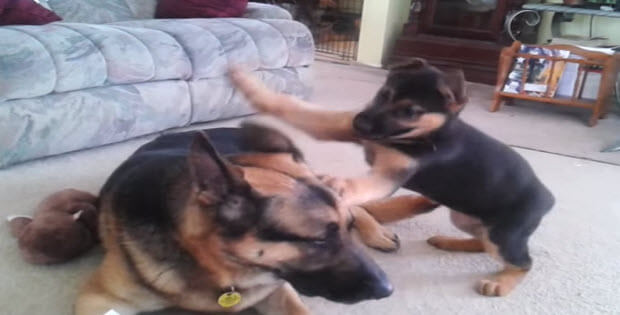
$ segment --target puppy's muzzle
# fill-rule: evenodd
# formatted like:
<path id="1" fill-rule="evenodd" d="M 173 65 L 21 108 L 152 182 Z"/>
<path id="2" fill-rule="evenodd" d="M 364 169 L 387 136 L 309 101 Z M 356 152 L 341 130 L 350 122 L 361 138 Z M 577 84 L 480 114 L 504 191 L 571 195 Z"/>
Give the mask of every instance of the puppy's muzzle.
<path id="1" fill-rule="evenodd" d="M 355 116 L 353 123 L 354 130 L 360 135 L 365 137 L 372 136 L 375 130 L 375 125 L 373 121 L 371 116 L 363 112 Z"/>

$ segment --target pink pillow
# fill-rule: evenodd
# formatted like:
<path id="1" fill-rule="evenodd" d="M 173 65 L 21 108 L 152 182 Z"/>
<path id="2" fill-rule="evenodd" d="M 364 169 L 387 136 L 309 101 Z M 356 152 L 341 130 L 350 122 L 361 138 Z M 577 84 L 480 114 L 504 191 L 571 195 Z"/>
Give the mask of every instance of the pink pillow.
<path id="1" fill-rule="evenodd" d="M 51 11 L 43 7 L 32 0 L 0 0 L 0 25 L 13 25 L 17 24 L 28 25 L 40 25 L 61 20 L 61 18 Z"/>
<path id="2" fill-rule="evenodd" d="M 212 18 L 235 17 L 241 17 L 246 11 L 248 0 L 159 0 L 156 11 L 155 18 Z"/>

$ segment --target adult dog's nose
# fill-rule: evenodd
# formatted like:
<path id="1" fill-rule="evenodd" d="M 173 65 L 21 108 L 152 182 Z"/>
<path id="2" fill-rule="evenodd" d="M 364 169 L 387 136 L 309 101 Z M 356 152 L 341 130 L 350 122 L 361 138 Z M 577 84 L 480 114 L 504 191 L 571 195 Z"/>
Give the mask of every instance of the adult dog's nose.
<path id="1" fill-rule="evenodd" d="M 374 286 L 372 292 L 372 297 L 376 299 L 381 299 L 389 296 L 393 293 L 394 289 L 393 286 L 390 281 L 386 278 L 385 278 Z"/>
<path id="2" fill-rule="evenodd" d="M 356 132 L 357 132 L 362 135 L 367 135 L 371 133 L 373 129 L 373 123 L 371 117 L 367 114 L 363 112 L 356 115 L 353 122 L 353 126 Z"/>

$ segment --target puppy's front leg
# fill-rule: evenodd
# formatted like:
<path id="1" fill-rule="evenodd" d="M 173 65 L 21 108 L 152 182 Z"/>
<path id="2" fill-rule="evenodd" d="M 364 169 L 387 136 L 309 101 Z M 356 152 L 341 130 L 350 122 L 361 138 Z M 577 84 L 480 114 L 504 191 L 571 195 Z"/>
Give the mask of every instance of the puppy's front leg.
<path id="1" fill-rule="evenodd" d="M 354 219 L 353 223 L 360 236 L 363 243 L 368 246 L 375 249 L 386 252 L 397 251 L 400 247 L 400 242 L 397 235 L 386 227 L 381 225 L 372 215 L 367 212 L 367 210 L 359 206 L 353 206 L 349 209 Z"/>
<path id="2" fill-rule="evenodd" d="M 270 295 L 267 298 L 255 305 L 255 309 L 262 314 L 269 315 L 311 315 L 310 311 L 302 301 L 298 294 L 289 283 L 284 283 L 281 287 L 277 289 Z"/>
<path id="3" fill-rule="evenodd" d="M 415 160 L 401 152 L 373 142 L 364 143 L 368 162 L 371 164 L 371 170 L 365 175 L 360 177 L 343 179 L 338 178 L 328 177 L 324 180 L 326 184 L 334 189 L 340 196 L 344 204 L 351 205 L 357 205 L 390 196 L 410 178 L 415 171 L 417 164 Z"/>
<path id="4" fill-rule="evenodd" d="M 244 95 L 249 102 L 259 111 L 276 117 L 301 130 L 313 137 L 320 140 L 327 140 L 355 142 L 357 139 L 353 130 L 353 119 L 356 114 L 355 112 L 341 111 L 328 111 L 315 109 L 311 108 L 316 106 L 292 96 L 274 92 L 268 88 L 260 81 L 250 74 L 237 69 L 231 69 L 230 76 L 234 84 Z"/>

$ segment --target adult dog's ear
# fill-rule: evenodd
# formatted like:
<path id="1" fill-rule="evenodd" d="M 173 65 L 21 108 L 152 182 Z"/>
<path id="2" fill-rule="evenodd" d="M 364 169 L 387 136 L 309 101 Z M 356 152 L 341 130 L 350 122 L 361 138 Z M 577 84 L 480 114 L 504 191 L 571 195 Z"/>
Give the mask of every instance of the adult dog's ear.
<path id="1" fill-rule="evenodd" d="M 190 168 L 194 182 L 199 190 L 197 197 L 198 203 L 204 207 L 216 206 L 216 220 L 222 227 L 223 235 L 234 237 L 242 234 L 254 225 L 260 213 L 262 199 L 252 199 L 253 193 L 249 184 L 245 181 L 242 169 L 231 164 L 220 156 L 210 142 L 206 134 L 198 132 L 192 143 L 189 156 Z"/>
<path id="2" fill-rule="evenodd" d="M 218 199 L 226 195 L 235 186 L 246 184 L 243 178 L 243 173 L 241 169 L 230 164 L 220 156 L 210 142 L 206 134 L 202 132 L 198 132 L 192 142 L 188 159 L 190 171 L 193 182 L 200 191 L 202 197 L 201 202 L 205 203 L 209 203 L 209 199 Z"/>
<path id="3" fill-rule="evenodd" d="M 442 79 L 438 88 L 440 92 L 446 100 L 447 110 L 453 114 L 458 114 L 463 108 L 468 101 L 464 72 L 459 69 L 457 70 L 450 70 L 442 72 Z"/>
<path id="4" fill-rule="evenodd" d="M 388 67 L 388 70 L 392 71 L 409 70 L 417 70 L 429 66 L 428 62 L 424 59 L 420 58 L 412 58 L 402 62 L 396 63 Z"/>
<path id="5" fill-rule="evenodd" d="M 241 124 L 242 134 L 242 145 L 246 148 L 253 151 L 268 153 L 291 153 L 295 161 L 303 161 L 303 155 L 299 149 L 294 144 L 291 139 L 279 131 L 275 129 L 267 127 L 258 124 L 247 122 Z"/>

